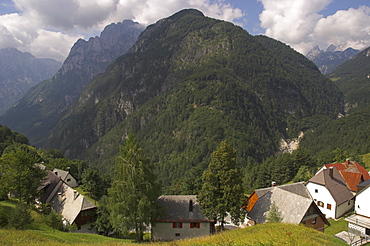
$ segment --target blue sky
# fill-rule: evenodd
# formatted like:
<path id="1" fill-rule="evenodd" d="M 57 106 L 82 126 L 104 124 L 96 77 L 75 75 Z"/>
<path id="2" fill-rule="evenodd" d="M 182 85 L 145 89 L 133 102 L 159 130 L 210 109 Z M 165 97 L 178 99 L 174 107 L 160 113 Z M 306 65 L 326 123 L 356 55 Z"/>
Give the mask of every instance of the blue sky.
<path id="1" fill-rule="evenodd" d="M 262 34 L 276 39 L 288 44 L 299 52 L 305 54 L 316 45 L 325 50 L 330 44 L 335 44 L 340 50 L 350 47 L 361 49 L 370 46 L 370 0 L 364 0 L 61 0 L 0 0 L 0 48 L 6 48 L 13 47 L 25 52 L 29 52 L 38 57 L 48 57 L 63 61 L 78 38 L 88 39 L 89 37 L 99 35 L 105 26 L 113 22 L 119 22 L 125 19 L 131 19 L 146 26 L 185 8 L 197 8 L 207 16 L 232 22 L 241 26 L 253 35 Z"/>

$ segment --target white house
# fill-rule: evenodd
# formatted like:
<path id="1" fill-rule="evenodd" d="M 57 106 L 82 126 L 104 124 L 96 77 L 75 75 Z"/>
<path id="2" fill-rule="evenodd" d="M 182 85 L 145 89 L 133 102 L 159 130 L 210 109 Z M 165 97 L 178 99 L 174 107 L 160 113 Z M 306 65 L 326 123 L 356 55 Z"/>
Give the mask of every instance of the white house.
<path id="1" fill-rule="evenodd" d="M 327 169 L 323 169 L 313 177 L 307 182 L 306 186 L 312 197 L 323 214 L 325 214 L 326 218 L 338 218 L 345 214 L 348 211 L 353 208 L 354 204 L 354 196 L 349 189 L 346 184 L 342 176 L 336 168 L 331 167 Z"/>
<path id="2" fill-rule="evenodd" d="M 370 201 L 370 180 L 367 180 L 359 185 L 359 191 L 356 197 L 354 212 L 354 215 L 344 219 L 349 222 L 348 227 L 348 232 L 353 234 L 365 236 L 366 235 L 370 236 L 370 205 L 369 207 Z"/>
<path id="3" fill-rule="evenodd" d="M 200 208 L 200 206 L 195 195 L 175 195 L 171 196 L 162 196 L 157 199 L 160 206 L 164 207 L 164 215 L 156 221 L 155 225 L 152 226 L 152 236 L 154 240 L 160 240 L 169 241 L 192 237 L 207 236 L 214 232 L 214 222 L 205 218 Z"/>
<path id="4" fill-rule="evenodd" d="M 343 178 L 347 186 L 352 192 L 354 195 L 358 190 L 358 185 L 363 182 L 370 179 L 370 176 L 366 169 L 360 165 L 355 161 L 350 161 L 348 158 L 346 161 L 342 163 L 338 163 L 326 164 L 316 173 L 318 173 L 324 169 L 334 168 L 337 169 Z"/>

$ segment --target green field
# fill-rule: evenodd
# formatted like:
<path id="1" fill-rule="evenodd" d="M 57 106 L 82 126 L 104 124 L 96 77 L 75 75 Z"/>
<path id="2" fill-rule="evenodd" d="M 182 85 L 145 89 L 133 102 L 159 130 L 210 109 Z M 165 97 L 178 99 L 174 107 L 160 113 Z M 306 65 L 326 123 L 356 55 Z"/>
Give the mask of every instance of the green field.
<path id="1" fill-rule="evenodd" d="M 182 240 L 171 242 L 146 242 L 140 244 L 149 245 L 179 246 L 192 245 L 216 245 L 220 246 L 227 245 L 254 245 L 258 246 L 267 245 L 313 245 L 346 245 L 345 243 L 328 234 L 331 230 L 327 229 L 325 234 L 306 227 L 279 223 L 275 224 L 270 224 L 258 225 L 250 227 L 228 231 L 211 236 Z M 54 246 L 80 245 L 105 245 L 109 246 L 120 245 L 139 245 L 131 239 L 120 239 L 91 234 L 74 233 L 62 232 L 49 227 L 43 223 L 41 215 L 34 211 L 33 212 L 34 223 L 25 226 L 25 230 L 21 231 L 8 228 L 0 229 L 0 245 L 41 246 L 51 245 Z M 1 201 L 0 205 L 10 210 L 17 203 L 10 201 Z M 344 223 L 340 222 L 332 227 L 336 230 Z"/>

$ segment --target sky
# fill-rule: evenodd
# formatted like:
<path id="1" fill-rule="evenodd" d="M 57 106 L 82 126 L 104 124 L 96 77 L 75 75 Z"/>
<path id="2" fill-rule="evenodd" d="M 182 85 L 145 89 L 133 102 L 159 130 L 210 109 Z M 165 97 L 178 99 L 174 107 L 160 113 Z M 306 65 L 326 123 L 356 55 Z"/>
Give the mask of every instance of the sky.
<path id="1" fill-rule="evenodd" d="M 253 35 L 265 35 L 285 43 L 304 55 L 316 45 L 325 50 L 331 43 L 343 50 L 349 47 L 360 49 L 370 46 L 370 0 L 0 0 L 0 48 L 16 48 L 24 52 L 29 52 L 39 58 L 52 58 L 63 62 L 75 42 L 80 38 L 87 40 L 91 37 L 98 36 L 106 25 L 123 21 L 125 19 L 130 19 L 146 26 L 171 15 L 184 8 L 194 8 L 203 12 L 206 16 L 231 22 L 242 27 Z"/>

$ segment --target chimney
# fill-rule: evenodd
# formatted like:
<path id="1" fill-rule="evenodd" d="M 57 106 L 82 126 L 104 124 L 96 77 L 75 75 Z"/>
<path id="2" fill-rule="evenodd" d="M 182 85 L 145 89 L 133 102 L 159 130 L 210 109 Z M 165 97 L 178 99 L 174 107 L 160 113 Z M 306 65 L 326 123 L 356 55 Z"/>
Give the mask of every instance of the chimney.
<path id="1" fill-rule="evenodd" d="M 271 187 L 275 187 L 276 186 L 276 182 L 274 181 L 272 181 L 271 186 Z"/>
<path id="2" fill-rule="evenodd" d="M 193 212 L 193 202 L 191 199 L 189 202 L 189 212 Z"/>
<path id="3" fill-rule="evenodd" d="M 333 167 L 329 167 L 329 176 L 332 180 L 333 178 Z"/>
<path id="4" fill-rule="evenodd" d="M 350 159 L 348 157 L 346 160 L 346 164 L 349 165 L 350 165 Z"/>

